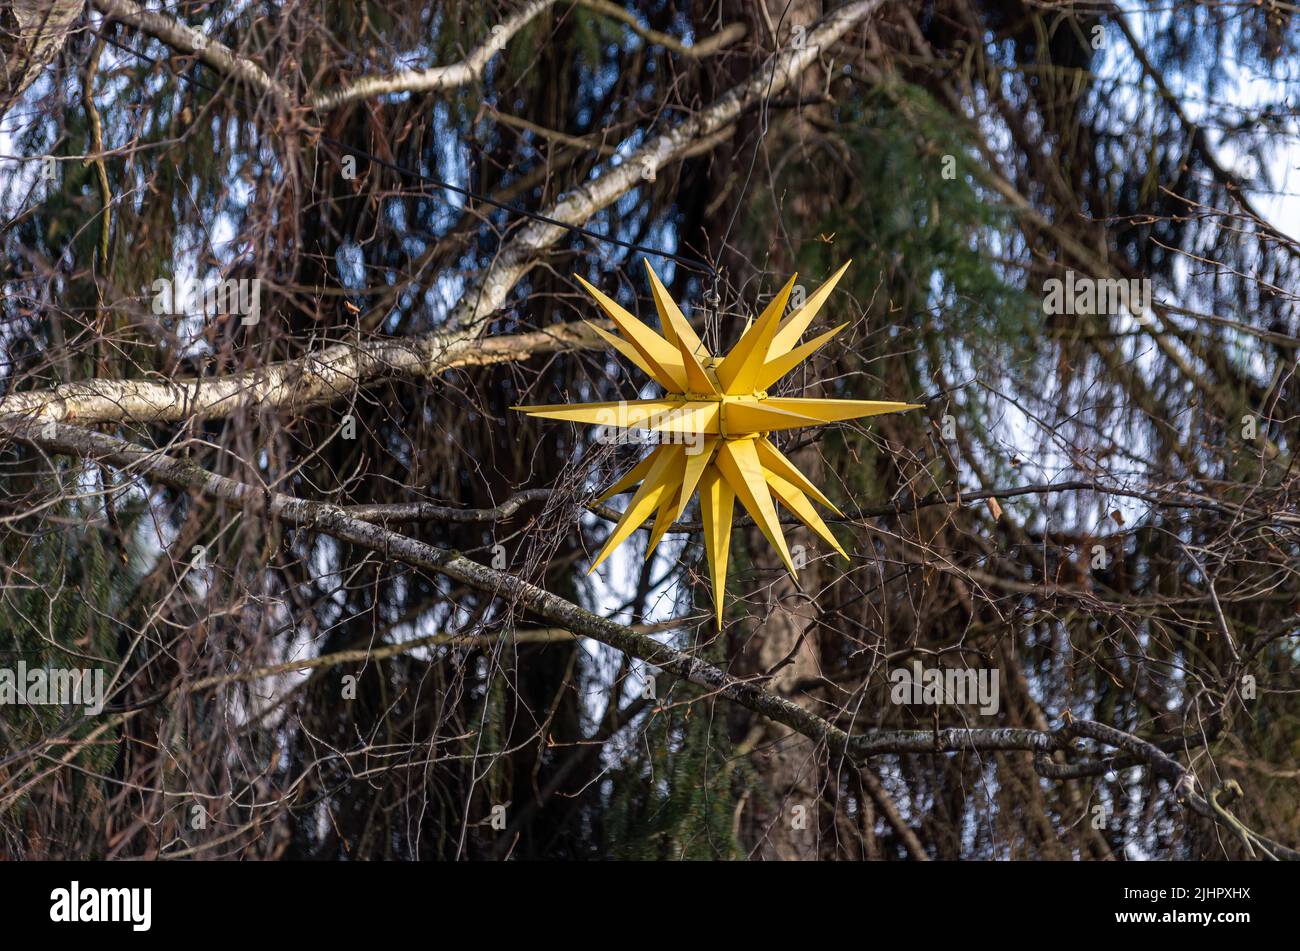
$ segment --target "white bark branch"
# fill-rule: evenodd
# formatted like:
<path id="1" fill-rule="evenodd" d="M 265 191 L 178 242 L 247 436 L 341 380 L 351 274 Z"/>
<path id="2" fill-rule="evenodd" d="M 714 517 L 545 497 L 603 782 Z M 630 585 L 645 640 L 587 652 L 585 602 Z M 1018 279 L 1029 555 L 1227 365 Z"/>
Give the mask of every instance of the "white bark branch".
<path id="1" fill-rule="evenodd" d="M 36 78 L 42 68 L 54 59 L 64 44 L 83 8 L 84 0 L 13 0 L 0 5 L 0 115 L 4 115 L 8 108 Z"/>
<path id="2" fill-rule="evenodd" d="M 328 111 L 344 103 L 372 96 L 400 92 L 423 92 L 443 90 L 467 85 L 479 79 L 491 58 L 501 51 L 516 34 L 535 18 L 555 4 L 557 0 L 533 0 L 507 19 L 493 27 L 490 38 L 477 48 L 465 59 L 457 63 L 422 70 L 364 76 L 341 89 L 313 97 L 308 103 L 314 111 Z"/>
<path id="3" fill-rule="evenodd" d="M 64 385 L 52 390 L 14 394 L 0 400 L 0 416 L 68 422 L 122 421 L 165 422 L 196 416 L 223 416 L 249 404 L 296 408 L 337 399 L 354 392 L 358 385 L 392 375 L 434 375 L 454 366 L 483 365 L 552 350 L 597 346 L 597 342 L 583 329 L 566 325 L 518 338 L 492 338 L 476 342 L 473 337 L 482 321 L 501 308 L 515 285 L 567 231 L 558 225 L 535 223 L 523 228 L 465 294 L 452 316 L 452 332 L 411 340 L 383 340 L 361 345 L 339 344 L 297 359 L 224 378 L 174 381 L 98 380 Z M 742 112 L 765 96 L 779 94 L 830 46 L 879 7 L 883 0 L 859 0 L 834 12 L 806 34 L 803 47 L 782 50 L 751 78 L 728 91 L 711 106 L 650 142 L 546 211 L 547 218 L 578 226 L 641 183 L 648 167 L 656 171 L 714 141 Z M 98 4 L 124 5 L 130 0 L 93 0 Z"/>
<path id="4" fill-rule="evenodd" d="M 782 49 L 749 79 L 729 90 L 709 107 L 655 138 L 594 180 L 586 183 L 545 213 L 548 218 L 574 226 L 586 221 L 641 183 L 649 171 L 655 173 L 682 157 L 702 140 L 714 136 L 734 122 L 748 108 L 766 97 L 780 94 L 826 50 L 880 7 L 884 0 L 858 0 L 832 12 L 804 35 L 802 47 Z M 458 326 L 473 327 L 502 306 L 513 287 L 542 258 L 542 253 L 567 233 L 563 227 L 536 221 L 520 231 L 495 259 L 491 268 L 467 291 L 453 316 Z"/>
<path id="5" fill-rule="evenodd" d="M 363 76 L 338 89 L 312 96 L 306 103 L 311 110 L 324 113 L 348 102 L 391 93 L 443 91 L 478 82 L 492 58 L 504 49 L 523 28 L 560 0 L 532 0 L 493 29 L 489 37 L 459 62 L 429 68 Z M 289 104 L 295 98 L 285 85 L 271 77 L 262 67 L 218 41 L 168 15 L 146 9 L 132 0 L 91 0 L 94 7 L 104 15 L 149 34 L 181 52 L 193 54 L 210 67 L 271 94 Z M 632 13 L 606 0 L 565 0 L 626 24 L 634 33 L 677 54 L 693 58 L 707 57 L 737 42 L 746 32 L 742 24 L 733 24 L 689 47 L 672 36 L 642 26 Z"/>
<path id="6" fill-rule="evenodd" d="M 261 67 L 248 58 L 241 56 L 222 43 L 209 37 L 200 31 L 164 14 L 148 10 L 131 0 L 92 0 L 93 7 L 104 15 L 148 34 L 182 52 L 193 54 L 201 61 L 224 75 L 243 81 L 288 103 L 293 100 L 287 88 L 275 80 Z"/>
<path id="7" fill-rule="evenodd" d="M 584 323 L 563 323 L 535 332 L 478 339 L 466 331 L 404 339 L 382 339 L 359 344 L 339 343 L 296 359 L 226 376 L 169 380 L 90 380 L 38 391 L 12 393 L 0 400 L 0 419 L 21 419 L 33 422 L 124 422 L 153 423 L 224 417 L 246 406 L 292 410 L 344 398 L 363 386 L 390 377 L 433 377 L 448 370 L 522 360 L 533 355 L 571 349 L 603 348 L 605 344 Z"/>

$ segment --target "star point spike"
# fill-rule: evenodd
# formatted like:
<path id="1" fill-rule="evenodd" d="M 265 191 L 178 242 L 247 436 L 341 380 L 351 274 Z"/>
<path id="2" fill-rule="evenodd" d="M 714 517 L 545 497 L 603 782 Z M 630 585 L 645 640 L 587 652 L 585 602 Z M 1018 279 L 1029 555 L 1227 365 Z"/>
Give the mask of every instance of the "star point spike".
<path id="1" fill-rule="evenodd" d="M 738 395 L 756 392 L 756 380 L 768 356 L 770 346 L 777 332 L 779 321 L 797 278 L 795 274 L 772 299 L 759 317 L 748 328 L 717 369 L 717 375 L 725 393 L 729 395 Z"/>
<path id="2" fill-rule="evenodd" d="M 657 434 L 661 443 L 600 495 L 600 502 L 636 487 L 633 496 L 588 570 L 590 574 L 652 516 L 647 559 L 697 493 L 717 628 L 722 626 L 731 532 L 737 500 L 799 583 L 780 523 L 778 504 L 845 558 L 849 557 L 816 509 L 814 502 L 840 514 L 828 497 L 768 440 L 768 433 L 920 408 L 922 404 L 799 397 L 766 397 L 766 390 L 841 332 L 845 324 L 801 344 L 801 339 L 848 267 L 846 262 L 798 308 L 781 320 L 796 280 L 793 276 L 748 325 L 732 350 L 719 360 L 712 357 L 647 260 L 647 273 L 662 335 L 581 278 L 577 278 L 623 336 L 593 324 L 596 333 L 666 391 L 661 399 L 598 403 L 511 407 L 532 416 L 626 429 L 637 429 Z"/>

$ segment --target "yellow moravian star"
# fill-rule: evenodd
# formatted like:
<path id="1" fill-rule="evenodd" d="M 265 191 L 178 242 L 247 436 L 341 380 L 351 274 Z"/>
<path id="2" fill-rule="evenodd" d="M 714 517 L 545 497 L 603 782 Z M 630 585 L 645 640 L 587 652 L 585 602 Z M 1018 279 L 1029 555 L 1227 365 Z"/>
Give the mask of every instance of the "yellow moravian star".
<path id="1" fill-rule="evenodd" d="M 848 557 L 809 499 L 841 513 L 767 438 L 772 432 L 919 408 L 920 404 L 875 401 L 769 397 L 765 391 L 846 327 L 845 323 L 800 345 L 800 339 L 847 268 L 847 262 L 800 307 L 781 320 L 797 276 L 791 277 L 725 357 L 716 359 L 708 351 L 647 261 L 646 266 L 663 334 L 657 333 L 581 277 L 576 277 L 622 333 L 621 337 L 588 323 L 597 334 L 665 389 L 662 399 L 625 402 L 512 407 L 531 416 L 654 432 L 660 444 L 602 495 L 601 501 L 641 484 L 589 570 L 593 571 L 654 513 L 647 558 L 698 490 L 718 627 L 721 623 L 734 505 L 738 498 L 794 577 L 796 570 L 780 526 L 774 498 L 843 556 Z"/>

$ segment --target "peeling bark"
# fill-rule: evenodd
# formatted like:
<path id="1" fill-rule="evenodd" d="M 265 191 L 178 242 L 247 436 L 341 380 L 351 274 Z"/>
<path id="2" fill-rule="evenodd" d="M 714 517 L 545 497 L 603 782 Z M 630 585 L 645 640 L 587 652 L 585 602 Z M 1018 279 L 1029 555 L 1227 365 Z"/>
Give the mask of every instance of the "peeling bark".
<path id="1" fill-rule="evenodd" d="M 85 5 L 84 0 L 12 0 L 7 3 L 0 3 L 0 115 L 1 117 L 35 79 L 41 70 L 57 56 Z"/>
<path id="2" fill-rule="evenodd" d="M 20 417 L 29 421 L 96 422 L 175 422 L 199 418 L 222 418 L 250 405 L 263 409 L 299 409 L 349 396 L 360 387 L 393 377 L 433 377 L 448 370 L 523 360 L 540 353 L 605 347 L 604 342 L 583 323 L 564 323 L 531 333 L 477 339 L 469 332 L 430 335 L 417 338 L 338 344 L 296 359 L 224 376 L 170 380 L 89 380 L 38 391 L 15 393 L 0 399 L 0 417 Z"/>

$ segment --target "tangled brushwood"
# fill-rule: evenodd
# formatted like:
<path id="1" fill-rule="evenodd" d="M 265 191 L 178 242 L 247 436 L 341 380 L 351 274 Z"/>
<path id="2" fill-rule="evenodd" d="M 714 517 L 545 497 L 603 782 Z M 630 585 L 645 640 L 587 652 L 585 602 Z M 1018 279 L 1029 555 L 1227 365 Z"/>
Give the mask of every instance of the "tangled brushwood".
<path id="1" fill-rule="evenodd" d="M 1297 22 L 1285 3 L 1055 4 L 974 0 L 415 0 L 411 3 L 0 0 L 0 857 L 67 859 L 1287 859 L 1300 847 L 1300 421 L 1297 208 Z"/>

